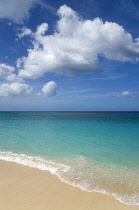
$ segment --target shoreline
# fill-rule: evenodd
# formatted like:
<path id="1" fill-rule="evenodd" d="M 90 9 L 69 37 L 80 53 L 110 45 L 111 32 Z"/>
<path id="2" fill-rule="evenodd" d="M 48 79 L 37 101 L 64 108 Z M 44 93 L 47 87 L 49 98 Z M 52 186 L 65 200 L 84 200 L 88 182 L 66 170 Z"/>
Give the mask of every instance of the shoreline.
<path id="1" fill-rule="evenodd" d="M 63 171 L 67 172 L 70 168 L 68 167 L 71 167 L 62 163 L 58 163 L 52 160 L 48 160 L 43 158 L 39 156 L 31 156 L 23 154 L 20 153 L 20 154 L 9 152 L 1 151 L 0 154 L 0 160 L 2 160 L 18 164 L 20 164 L 23 166 L 25 166 L 37 169 L 43 171 L 49 172 L 57 177 L 60 181 L 77 188 L 81 189 L 82 191 L 89 192 L 96 192 L 101 193 L 105 195 L 109 195 L 114 197 L 117 200 L 124 204 L 129 205 L 134 205 L 132 206 L 138 205 L 139 207 L 139 203 L 135 201 L 135 203 L 131 202 L 126 202 L 123 200 L 124 196 L 121 197 L 117 195 L 119 194 L 113 193 L 108 193 L 107 191 L 103 190 L 89 190 L 87 189 L 83 186 L 77 183 L 75 183 L 61 176 L 61 172 Z M 132 199 L 135 197 L 131 197 Z M 124 195 L 126 195 L 125 193 Z"/>
<path id="2" fill-rule="evenodd" d="M 48 171 L 42 171 L 38 169 L 25 166 L 13 162 L 9 162 L 4 160 L 0 160 L 0 166 L 1 170 L 0 177 L 0 209 L 9 210 L 32 210 L 30 209 L 37 210 L 82 210 L 127 210 L 139 210 L 139 206 L 135 205 L 126 205 L 115 199 L 112 195 L 108 195 L 96 192 L 86 192 L 76 187 L 72 186 L 60 181 L 58 177 L 52 174 Z"/>

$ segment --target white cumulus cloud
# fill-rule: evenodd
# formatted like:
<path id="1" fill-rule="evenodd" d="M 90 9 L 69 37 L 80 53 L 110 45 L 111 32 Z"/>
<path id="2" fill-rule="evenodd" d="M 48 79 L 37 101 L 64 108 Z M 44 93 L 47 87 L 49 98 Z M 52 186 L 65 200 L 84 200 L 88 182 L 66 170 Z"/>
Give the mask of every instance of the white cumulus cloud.
<path id="1" fill-rule="evenodd" d="M 53 81 L 51 81 L 47 83 L 43 86 L 42 91 L 44 95 L 49 97 L 52 96 L 56 96 L 57 92 L 57 84 Z"/>
<path id="2" fill-rule="evenodd" d="M 12 82 L 22 82 L 22 79 L 18 77 L 15 73 L 15 68 L 9 65 L 3 64 L 5 63 L 0 63 L 0 80 L 6 80 Z"/>
<path id="3" fill-rule="evenodd" d="M 21 58 L 17 60 L 17 65 L 20 69 L 19 70 L 19 75 L 24 78 L 29 78 L 34 79 L 38 78 L 42 76 L 48 72 L 52 72 L 65 75 L 73 75 L 78 73 L 87 72 L 93 72 L 100 71 L 101 67 L 100 66 L 99 56 L 103 57 L 110 60 L 114 60 L 122 62 L 127 62 L 137 61 L 139 57 L 139 39 L 134 40 L 131 34 L 126 32 L 123 27 L 115 23 L 106 21 L 107 22 L 103 22 L 100 18 L 96 18 L 93 20 L 85 20 L 81 19 L 77 13 L 69 7 L 64 5 L 59 8 L 58 12 L 59 19 L 56 24 L 54 33 L 50 35 L 47 35 L 48 25 L 46 22 L 38 26 L 36 33 L 31 34 L 34 38 L 32 42 L 34 48 L 28 49 L 28 56 Z"/>
<path id="4" fill-rule="evenodd" d="M 0 97 L 6 97 L 13 96 L 17 96 L 24 95 L 22 96 L 30 95 L 32 91 L 32 89 L 28 84 L 14 83 L 9 84 L 3 83 L 4 84 L 0 84 Z"/>
<path id="5" fill-rule="evenodd" d="M 21 33 L 18 34 L 19 39 L 25 36 L 31 35 L 32 33 L 32 31 L 28 28 L 24 27 L 21 29 Z"/>
<path id="6" fill-rule="evenodd" d="M 11 19 L 13 22 L 18 23 L 23 23 L 23 21 L 29 17 L 29 10 L 33 7 L 34 3 L 38 3 L 41 1 L 39 0 L 0 0 L 0 18 L 4 18 Z"/>

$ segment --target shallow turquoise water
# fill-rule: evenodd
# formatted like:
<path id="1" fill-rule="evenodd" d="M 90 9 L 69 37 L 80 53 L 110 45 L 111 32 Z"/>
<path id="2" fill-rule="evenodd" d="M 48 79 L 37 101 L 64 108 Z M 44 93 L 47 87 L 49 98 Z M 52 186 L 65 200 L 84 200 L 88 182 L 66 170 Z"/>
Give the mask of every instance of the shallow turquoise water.
<path id="1" fill-rule="evenodd" d="M 87 191 L 99 191 L 112 194 L 118 199 L 128 204 L 134 204 L 139 202 L 138 192 L 139 186 L 138 176 L 139 168 L 139 112 L 0 112 L 0 151 L 5 153 L 1 153 L 1 158 L 5 158 L 5 155 L 16 160 L 21 158 L 19 154 L 29 155 L 25 159 L 28 157 L 36 157 L 34 161 L 38 161 L 37 156 L 44 159 L 39 163 L 42 164 L 42 161 L 53 161 L 51 164 L 45 163 L 49 169 L 53 168 L 57 168 L 58 164 L 62 164 L 65 169 L 59 168 L 55 173 L 63 180 L 71 184 L 78 186 Z M 11 155 L 16 153 L 16 158 Z M 13 152 L 11 154 L 5 152 Z"/>

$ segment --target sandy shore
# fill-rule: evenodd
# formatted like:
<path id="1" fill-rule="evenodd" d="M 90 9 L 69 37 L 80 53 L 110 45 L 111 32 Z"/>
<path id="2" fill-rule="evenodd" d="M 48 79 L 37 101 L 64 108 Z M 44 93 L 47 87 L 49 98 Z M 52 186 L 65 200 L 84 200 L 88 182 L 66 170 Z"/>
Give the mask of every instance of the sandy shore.
<path id="1" fill-rule="evenodd" d="M 48 172 L 23 166 L 18 164 L 4 161 L 0 161 L 0 210 L 139 210 L 139 206 L 128 206 L 119 202 L 112 196 L 106 195 L 100 193 L 88 192 L 84 192 L 79 189 L 62 182 L 54 175 L 53 175 Z"/>

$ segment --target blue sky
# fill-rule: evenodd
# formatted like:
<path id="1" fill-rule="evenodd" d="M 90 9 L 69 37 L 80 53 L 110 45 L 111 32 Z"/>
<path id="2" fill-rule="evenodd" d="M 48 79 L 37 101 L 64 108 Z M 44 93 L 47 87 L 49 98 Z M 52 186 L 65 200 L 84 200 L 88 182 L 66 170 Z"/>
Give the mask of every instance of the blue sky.
<path id="1" fill-rule="evenodd" d="M 138 15 L 139 5 L 138 1 L 124 0 L 88 0 L 77 0 L 73 1 L 61 0 L 54 1 L 54 0 L 6 0 L 0 3 L 0 68 L 0 111 L 14 111 L 27 110 L 32 111 L 36 110 L 45 111 L 126 111 L 139 111 L 139 37 L 139 13 Z"/>

